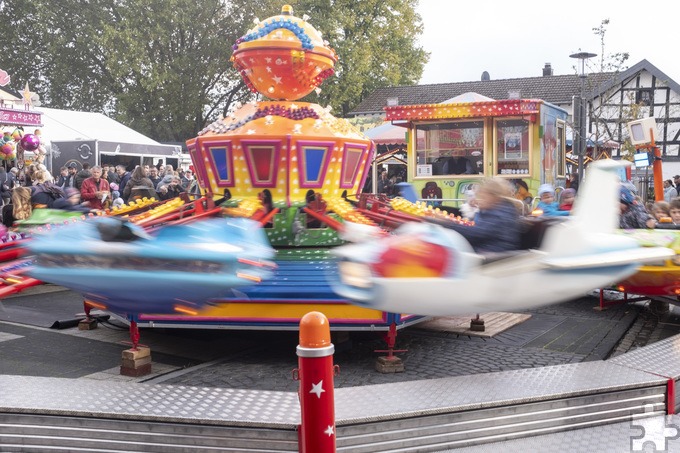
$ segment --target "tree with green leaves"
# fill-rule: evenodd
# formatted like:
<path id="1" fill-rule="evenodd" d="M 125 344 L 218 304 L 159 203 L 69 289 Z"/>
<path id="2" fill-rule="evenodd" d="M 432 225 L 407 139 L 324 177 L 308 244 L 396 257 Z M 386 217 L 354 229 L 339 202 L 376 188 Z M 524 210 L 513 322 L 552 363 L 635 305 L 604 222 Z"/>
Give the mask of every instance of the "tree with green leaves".
<path id="1" fill-rule="evenodd" d="M 60 0 L 58 8 L 49 0 L 0 0 L 0 22 L 13 24 L 12 31 L 0 43 L 0 67 L 12 74 L 14 86 L 22 86 L 26 81 L 42 98 L 43 104 L 50 107 L 102 112 L 159 141 L 183 141 L 193 136 L 208 123 L 231 110 L 236 103 L 254 98 L 230 63 L 232 44 L 254 26 L 253 20 L 279 14 L 282 4 L 271 0 L 89 0 Z M 326 80 L 320 95 L 312 94 L 303 100 L 333 105 L 337 114 L 348 111 L 365 96 L 380 86 L 416 83 L 428 55 L 414 43 L 423 27 L 414 10 L 416 0 L 314 1 L 292 2 L 298 16 L 308 14 L 313 25 L 322 32 L 341 57 L 334 77 Z"/>
<path id="2" fill-rule="evenodd" d="M 325 0 L 300 0 L 296 5 L 298 15 L 308 14 L 311 22 L 335 50 L 339 57 L 335 77 L 327 79 L 321 87 L 321 93 L 310 95 L 314 102 L 332 106 L 335 115 L 344 116 L 364 98 L 380 87 L 402 85 L 412 85 L 418 83 L 430 55 L 417 44 L 416 40 L 423 30 L 422 18 L 416 13 L 417 0 Z"/>

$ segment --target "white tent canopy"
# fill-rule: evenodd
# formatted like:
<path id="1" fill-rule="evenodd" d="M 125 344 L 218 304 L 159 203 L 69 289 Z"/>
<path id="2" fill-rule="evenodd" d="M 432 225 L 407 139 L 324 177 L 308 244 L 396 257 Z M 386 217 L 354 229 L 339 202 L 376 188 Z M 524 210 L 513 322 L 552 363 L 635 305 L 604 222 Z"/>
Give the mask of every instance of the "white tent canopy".
<path id="1" fill-rule="evenodd" d="M 40 129 L 44 138 L 50 141 L 67 141 L 90 140 L 130 143 L 144 145 L 161 145 L 160 143 L 100 113 L 75 111 L 47 108 L 39 108 L 44 126 Z"/>

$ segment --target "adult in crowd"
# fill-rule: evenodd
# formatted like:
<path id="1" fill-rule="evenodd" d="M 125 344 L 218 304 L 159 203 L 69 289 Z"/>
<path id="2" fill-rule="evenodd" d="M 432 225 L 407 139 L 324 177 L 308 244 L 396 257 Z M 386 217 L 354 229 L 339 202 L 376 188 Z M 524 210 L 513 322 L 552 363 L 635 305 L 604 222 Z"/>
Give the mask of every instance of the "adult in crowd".
<path id="1" fill-rule="evenodd" d="M 676 195 L 674 196 L 680 196 L 680 175 L 675 175 L 673 178 L 673 183 L 676 190 Z"/>
<path id="2" fill-rule="evenodd" d="M 67 165 L 67 175 L 62 186 L 63 189 L 70 188 L 76 188 L 77 163 L 72 162 Z"/>
<path id="3" fill-rule="evenodd" d="M 12 227 L 15 221 L 28 219 L 32 213 L 32 205 L 31 201 L 32 189 L 31 187 L 25 187 L 17 186 L 12 192 L 11 203 L 3 207 L 2 212 L 2 224 L 8 227 Z"/>
<path id="4" fill-rule="evenodd" d="M 182 177 L 181 178 L 181 184 L 184 190 L 188 191 L 189 187 L 193 184 L 194 180 L 193 173 L 191 170 L 185 170 Z"/>
<path id="5" fill-rule="evenodd" d="M 574 189 L 575 192 L 577 192 L 579 187 L 579 176 L 577 172 L 574 172 L 569 174 L 566 182 L 566 187 L 569 188 Z"/>
<path id="6" fill-rule="evenodd" d="M 172 174 L 163 177 L 163 179 L 159 185 L 157 191 L 161 200 L 166 200 L 177 197 L 184 191 L 181 185 L 181 182 L 179 177 Z"/>
<path id="7" fill-rule="evenodd" d="M 102 169 L 105 170 L 102 175 L 106 178 L 109 183 L 110 184 L 114 183 L 118 184 L 120 183 L 120 179 L 116 171 L 116 166 L 111 165 L 106 169 Z"/>
<path id="8" fill-rule="evenodd" d="M 0 196 L 2 200 L 3 204 L 9 204 L 11 197 L 11 191 L 14 187 L 14 180 L 12 172 L 7 172 L 4 167 L 0 166 Z"/>
<path id="9" fill-rule="evenodd" d="M 664 201 L 670 203 L 670 201 L 674 198 L 678 196 L 678 194 L 677 190 L 673 184 L 673 181 L 670 179 L 668 179 L 663 181 L 664 191 Z"/>
<path id="10" fill-rule="evenodd" d="M 633 192 L 627 187 L 621 184 L 620 189 L 620 208 L 621 212 L 620 219 L 620 228 L 625 229 L 636 229 L 655 228 L 656 222 L 654 218 L 636 198 Z"/>
<path id="11" fill-rule="evenodd" d="M 148 177 L 152 184 L 154 188 L 155 189 L 158 185 L 161 182 L 162 178 L 159 174 L 159 170 L 155 166 L 151 166 L 149 169 L 149 175 Z"/>
<path id="12" fill-rule="evenodd" d="M 89 163 L 85 162 L 82 166 L 82 169 L 76 174 L 75 181 L 75 188 L 81 191 L 83 181 L 88 178 L 92 176 Z"/>
<path id="13" fill-rule="evenodd" d="M 489 252 L 498 252 L 516 250 L 520 248 L 520 225 L 518 209 L 512 199 L 514 190 L 507 180 L 498 178 L 484 180 L 477 189 L 476 198 L 479 211 L 475 217 L 474 225 L 467 225 L 426 217 L 427 220 L 458 232 L 468 240 L 476 252 L 480 253 Z"/>
<path id="14" fill-rule="evenodd" d="M 158 198 L 152 182 L 149 178 L 145 176 L 145 169 L 141 166 L 137 166 L 133 171 L 123 190 L 122 197 L 125 200 L 133 200 L 141 197 L 154 198 Z"/>
<path id="15" fill-rule="evenodd" d="M 37 170 L 33 175 L 33 182 L 31 200 L 33 207 L 38 208 L 43 207 L 54 208 L 55 201 L 64 197 L 64 190 L 53 182 L 49 172 L 41 170 Z"/>
<path id="16" fill-rule="evenodd" d="M 28 187 L 32 186 L 33 184 L 33 175 L 36 171 L 38 167 L 34 164 L 30 164 L 26 169 L 24 173 L 24 185 Z"/>
<path id="17" fill-rule="evenodd" d="M 111 199 L 110 186 L 107 180 L 102 177 L 102 168 L 98 166 L 94 166 L 91 171 L 92 176 L 84 180 L 80 191 L 83 202 L 88 202 L 90 209 L 104 210 Z"/>
<path id="18" fill-rule="evenodd" d="M 119 183 L 118 181 L 119 188 L 119 192 L 123 195 L 126 186 L 128 182 L 131 177 L 131 173 L 127 171 L 127 169 L 125 165 L 120 164 L 116 166 L 116 172 L 119 178 Z"/>
<path id="19" fill-rule="evenodd" d="M 379 177 L 377 184 L 377 190 L 379 194 L 387 194 L 391 193 L 392 187 L 391 189 L 391 184 L 390 180 L 388 176 L 387 170 L 382 170 Z"/>
<path id="20" fill-rule="evenodd" d="M 64 166 L 60 168 L 60 173 L 58 177 L 57 178 L 56 184 L 62 188 L 62 189 L 65 188 L 65 183 L 68 177 L 68 167 Z"/>
<path id="21" fill-rule="evenodd" d="M 170 175 L 174 175 L 174 169 L 172 165 L 168 164 L 163 167 L 162 167 L 160 175 L 163 177 Z"/>
<path id="22" fill-rule="evenodd" d="M 514 197 L 522 202 L 524 205 L 523 211 L 526 213 L 530 213 L 532 209 L 533 205 L 533 197 L 529 190 L 528 184 L 524 181 L 520 179 L 515 179 L 510 181 L 514 186 L 515 190 Z"/>

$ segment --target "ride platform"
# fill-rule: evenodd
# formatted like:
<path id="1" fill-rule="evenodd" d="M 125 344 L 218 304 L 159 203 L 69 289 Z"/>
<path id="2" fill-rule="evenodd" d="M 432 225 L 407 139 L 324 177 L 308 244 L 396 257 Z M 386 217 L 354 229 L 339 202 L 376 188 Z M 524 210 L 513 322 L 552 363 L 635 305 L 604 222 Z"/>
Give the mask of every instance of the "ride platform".
<path id="1" fill-rule="evenodd" d="M 608 360 L 455 377 L 343 388 L 335 390 L 337 451 L 358 452 L 417 451 L 448 451 L 452 449 L 522 447 L 542 442 L 542 446 L 584 445 L 590 437 L 578 433 L 604 432 L 608 434 L 585 449 L 603 451 L 644 438 L 639 427 L 658 425 L 665 415 L 673 415 L 680 405 L 673 390 L 680 377 L 680 336 L 675 336 Z M 301 419 L 297 392 L 247 390 L 2 375 L 0 385 L 5 390 L 0 395 L 0 450 L 38 451 L 48 445 L 52 451 L 70 451 L 89 448 L 146 451 L 180 451 L 190 446 L 195 451 L 298 451 L 297 430 Z M 677 422 L 677 417 L 670 417 L 666 423 Z"/>

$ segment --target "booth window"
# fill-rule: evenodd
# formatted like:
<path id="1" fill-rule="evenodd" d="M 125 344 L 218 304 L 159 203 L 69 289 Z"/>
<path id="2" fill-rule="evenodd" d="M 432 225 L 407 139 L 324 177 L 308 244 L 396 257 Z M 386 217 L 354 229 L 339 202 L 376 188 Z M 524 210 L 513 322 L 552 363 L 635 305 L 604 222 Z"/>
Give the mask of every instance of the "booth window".
<path id="1" fill-rule="evenodd" d="M 484 151 L 484 121 L 459 121 L 457 122 L 448 122 L 421 124 L 416 125 L 416 176 L 426 177 L 433 176 L 446 176 L 463 174 L 470 175 L 483 173 Z"/>
<path id="2" fill-rule="evenodd" d="M 508 119 L 506 120 L 496 120 L 495 127 L 497 170 L 497 175 L 521 175 L 528 176 L 530 172 L 529 161 L 529 121 L 522 119 Z"/>

